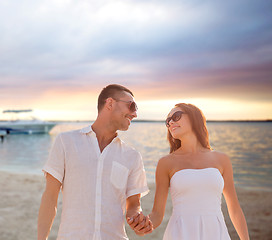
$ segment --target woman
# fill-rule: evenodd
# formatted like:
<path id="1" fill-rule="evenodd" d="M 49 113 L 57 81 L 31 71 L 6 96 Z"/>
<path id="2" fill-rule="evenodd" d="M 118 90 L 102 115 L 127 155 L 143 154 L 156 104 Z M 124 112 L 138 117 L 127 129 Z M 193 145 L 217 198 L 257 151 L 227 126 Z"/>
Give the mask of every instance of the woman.
<path id="1" fill-rule="evenodd" d="M 208 134 L 205 117 L 199 109 L 191 104 L 179 103 L 170 112 L 166 121 L 166 125 L 168 129 L 168 140 L 170 144 L 170 154 L 160 159 L 157 166 L 156 173 L 156 191 L 153 209 L 149 216 L 154 228 L 158 227 L 162 221 L 164 215 L 168 192 L 169 186 L 173 205 L 173 212 L 166 229 L 163 240 L 179 240 L 183 239 L 190 240 L 226 240 L 230 239 L 221 209 L 221 196 L 223 192 L 227 205 L 229 214 L 233 224 L 241 240 L 249 239 L 248 231 L 246 221 L 238 200 L 235 189 L 233 179 L 233 172 L 231 162 L 227 155 L 212 150 L 209 143 Z M 136 233 L 140 234 L 142 226 L 140 223 L 135 229 Z"/>

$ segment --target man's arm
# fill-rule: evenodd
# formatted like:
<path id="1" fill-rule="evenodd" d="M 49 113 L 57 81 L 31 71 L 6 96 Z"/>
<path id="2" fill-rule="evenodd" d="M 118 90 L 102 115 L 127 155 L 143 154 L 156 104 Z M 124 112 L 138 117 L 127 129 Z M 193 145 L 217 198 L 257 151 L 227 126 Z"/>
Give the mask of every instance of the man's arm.
<path id="1" fill-rule="evenodd" d="M 140 203 L 140 194 L 136 194 L 136 195 L 131 196 L 127 198 L 126 203 L 126 218 L 131 218 L 136 215 L 140 214 L 141 210 L 142 211 Z"/>
<path id="2" fill-rule="evenodd" d="M 41 202 L 38 219 L 38 240 L 45 240 L 47 239 L 49 234 L 56 214 L 57 208 L 57 202 L 61 184 L 58 180 L 48 173 L 46 176 L 46 188 L 44 192 L 42 197 Z"/>
<path id="3" fill-rule="evenodd" d="M 168 173 L 169 171 L 169 164 L 167 158 L 161 158 L 158 163 L 156 170 L 156 190 L 153 208 L 151 213 L 146 217 L 146 221 L 145 222 L 143 221 L 139 223 L 128 219 L 128 223 L 133 230 L 139 235 L 148 233 L 146 231 L 145 225 L 146 226 L 147 221 L 151 222 L 150 227 L 151 225 L 151 232 L 160 225 L 163 219 L 164 215 L 167 198 L 168 194 L 168 190 L 170 182 Z M 136 220 L 138 219 L 140 218 L 136 218 Z"/>

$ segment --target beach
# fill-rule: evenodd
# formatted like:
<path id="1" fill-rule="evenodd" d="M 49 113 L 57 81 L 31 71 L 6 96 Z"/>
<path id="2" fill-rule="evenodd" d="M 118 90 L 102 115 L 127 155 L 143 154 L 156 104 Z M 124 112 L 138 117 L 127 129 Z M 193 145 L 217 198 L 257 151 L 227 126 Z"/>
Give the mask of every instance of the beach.
<path id="1" fill-rule="evenodd" d="M 0 171 L 0 222 L 0 240 L 35 240 L 37 235 L 37 220 L 40 202 L 45 185 L 45 179 L 43 176 L 26 174 L 19 174 Z M 268 191 L 237 188 L 237 192 L 240 203 L 246 217 L 249 229 L 251 239 L 258 240 L 267 240 L 272 239 L 272 191 Z M 131 240 L 146 239 L 154 240 L 157 239 L 162 239 L 165 228 L 171 213 L 171 200 L 169 196 L 164 219 L 162 224 L 150 234 L 143 237 L 136 236 L 133 231 L 126 226 L 128 235 Z M 148 214 L 152 209 L 155 190 L 155 184 L 149 184 L 150 192 L 148 195 L 142 198 L 142 206 L 144 214 Z M 60 193 L 58 208 L 58 212 L 53 225 L 49 238 L 49 240 L 55 240 L 57 236 L 58 226 L 59 226 L 62 202 Z M 225 203 L 223 199 L 222 207 L 228 229 L 232 239 L 239 239 L 232 225 L 227 212 Z"/>

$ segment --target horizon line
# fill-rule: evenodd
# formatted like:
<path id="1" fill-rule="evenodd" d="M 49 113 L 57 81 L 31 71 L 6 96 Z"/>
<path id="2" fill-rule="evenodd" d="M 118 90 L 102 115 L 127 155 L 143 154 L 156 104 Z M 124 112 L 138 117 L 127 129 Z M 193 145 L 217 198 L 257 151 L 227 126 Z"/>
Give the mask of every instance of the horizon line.
<path id="1" fill-rule="evenodd" d="M 206 120 L 206 122 L 272 122 L 272 119 L 230 119 L 232 120 L 225 119 L 221 120 L 211 119 L 210 120 Z M 51 122 L 93 122 L 96 120 L 63 120 L 65 119 L 59 120 L 47 120 L 37 119 L 39 120 Z M 165 122 L 165 120 L 151 119 L 133 119 L 132 122 Z M 25 119 L 22 119 L 10 120 L 0 119 L 0 122 L 23 120 Z"/>
<path id="2" fill-rule="evenodd" d="M 272 119 L 258 119 L 254 120 L 254 119 L 234 120 L 236 119 L 230 120 L 216 120 L 212 119 L 210 120 L 206 120 L 206 122 L 272 122 Z M 53 122 L 93 122 L 96 120 L 46 120 L 44 121 Z M 165 120 L 161 120 L 143 119 L 134 119 L 136 120 L 132 120 L 132 122 L 165 122 Z M 0 122 L 6 122 L 9 120 L 0 119 Z"/>

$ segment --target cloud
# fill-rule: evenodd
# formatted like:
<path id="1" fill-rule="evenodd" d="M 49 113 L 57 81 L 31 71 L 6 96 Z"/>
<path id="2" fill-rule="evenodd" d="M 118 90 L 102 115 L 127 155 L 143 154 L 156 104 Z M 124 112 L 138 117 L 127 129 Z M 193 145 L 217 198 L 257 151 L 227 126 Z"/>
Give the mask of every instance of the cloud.
<path id="1" fill-rule="evenodd" d="M 269 92 L 271 92 L 272 32 L 272 16 L 270 12 L 272 5 L 269 1 L 213 1 L 186 0 L 154 1 L 137 1 L 103 0 L 99 1 L 71 0 L 18 0 L 0 2 L 0 99 L 12 98 L 14 93 L 22 98 L 31 96 L 36 97 L 52 90 L 57 91 L 79 92 L 88 90 L 92 92 L 99 91 L 103 86 L 112 82 L 117 82 L 136 89 L 142 98 L 176 97 L 181 94 L 191 96 L 225 96 L 249 99 L 271 99 Z"/>

